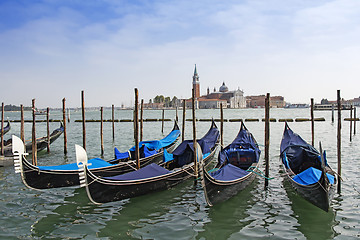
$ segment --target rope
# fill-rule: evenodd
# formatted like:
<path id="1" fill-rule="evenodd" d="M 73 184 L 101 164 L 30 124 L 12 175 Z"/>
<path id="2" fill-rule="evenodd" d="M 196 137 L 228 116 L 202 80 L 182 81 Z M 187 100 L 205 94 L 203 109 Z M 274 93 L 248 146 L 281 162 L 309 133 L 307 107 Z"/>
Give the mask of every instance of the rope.
<path id="1" fill-rule="evenodd" d="M 184 168 L 185 169 L 181 169 L 189 175 L 195 177 L 196 176 L 195 173 L 193 174 L 189 172 Z M 193 166 L 189 168 L 193 169 L 191 170 L 195 170 Z"/>
<path id="2" fill-rule="evenodd" d="M 207 172 L 209 173 L 219 170 L 219 168 L 214 168 L 210 170 Z"/>
<path id="3" fill-rule="evenodd" d="M 137 168 L 136 168 L 131 165 L 130 164 L 129 162 L 124 162 L 124 163 L 134 170 L 137 170 Z M 134 161 L 131 161 L 131 163 L 136 164 L 134 162 Z"/>
<path id="4" fill-rule="evenodd" d="M 270 180 L 274 179 L 274 177 L 270 178 L 265 176 L 265 174 L 258 168 L 254 166 L 250 166 L 248 170 L 245 171 L 256 173 L 254 174 L 256 174 L 263 178 L 264 178 L 268 180 Z M 258 171 L 260 172 L 257 172 L 251 169 L 254 169 Z"/>

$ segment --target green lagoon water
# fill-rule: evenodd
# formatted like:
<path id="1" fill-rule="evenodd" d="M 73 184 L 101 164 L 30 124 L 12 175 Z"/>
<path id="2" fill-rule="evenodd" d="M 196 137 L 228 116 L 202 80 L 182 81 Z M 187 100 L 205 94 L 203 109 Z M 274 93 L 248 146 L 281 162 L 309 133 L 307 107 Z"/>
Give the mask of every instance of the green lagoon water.
<path id="1" fill-rule="evenodd" d="M 270 126 L 270 174 L 274 179 L 270 180 L 268 188 L 264 190 L 264 179 L 259 177 L 252 185 L 232 199 L 213 207 L 208 208 L 200 185 L 196 185 L 190 180 L 171 189 L 131 199 L 96 206 L 90 202 L 84 189 L 74 188 L 51 189 L 42 191 L 28 189 L 21 181 L 20 175 L 14 173 L 13 167 L 0 167 L 0 239 L 317 239 L 360 239 L 360 177 L 359 173 L 360 161 L 360 131 L 349 142 L 349 122 L 343 122 L 342 135 L 342 169 L 343 181 L 341 194 L 335 194 L 330 211 L 326 213 L 300 198 L 290 187 L 281 171 L 279 157 L 279 148 L 284 126 L 284 122 L 272 122 Z M 71 122 L 67 124 L 68 150 L 67 157 L 63 153 L 63 136 L 51 145 L 51 153 L 44 151 L 38 154 L 38 165 L 51 165 L 75 162 L 75 144 L 82 145 L 82 124 L 73 121 L 81 118 L 81 112 L 71 112 Z M 331 112 L 315 112 L 315 117 L 325 117 L 326 122 L 315 122 L 315 142 L 321 141 L 323 147 L 327 152 L 328 162 L 333 169 L 337 170 L 337 123 L 331 123 Z M 124 122 L 115 123 L 115 142 L 112 138 L 112 124 L 106 121 L 104 128 L 105 159 L 112 158 L 114 145 L 124 152 L 133 145 L 133 124 Z M 100 123 L 86 123 L 88 158 L 100 157 Z M 173 122 L 165 122 L 164 134 L 161 133 L 161 122 L 144 122 L 144 140 L 160 139 L 171 130 Z M 224 109 L 224 118 L 264 118 L 264 109 Z M 310 109 L 271 109 L 270 114 L 273 119 L 285 118 L 310 117 Z M 261 169 L 264 170 L 264 122 L 245 122 L 261 146 Z M 311 142 L 311 131 L 310 122 L 289 122 L 290 127 L 307 141 Z M 224 122 L 224 145 L 229 144 L 238 133 L 240 126 L 240 122 Z M 197 118 L 220 118 L 220 110 L 197 110 Z M 210 122 L 197 122 L 197 137 L 203 136 L 210 126 Z M 117 110 L 115 119 L 132 119 L 132 110 Z M 5 139 L 10 138 L 12 134 L 19 135 L 21 123 L 12 123 L 10 132 L 5 135 Z M 144 112 L 144 118 L 161 118 L 162 111 L 148 110 Z M 46 136 L 46 123 L 38 123 L 37 128 L 37 137 Z M 87 111 L 85 119 L 100 119 L 100 111 Z M 192 139 L 192 122 L 186 122 L 186 139 Z M 4 116 L 13 119 L 20 119 L 20 112 L 6 112 Z M 31 123 L 25 123 L 26 139 L 31 139 Z M 175 110 L 167 110 L 164 118 L 175 119 Z M 50 118 L 61 119 L 61 113 L 53 111 Z M 111 119 L 111 111 L 105 111 L 104 119 Z M 59 123 L 50 123 L 51 131 L 59 126 Z M 349 111 L 342 111 L 343 118 L 349 116 Z M 181 128 L 182 112 L 179 111 L 179 124 Z M 191 111 L 188 109 L 186 118 L 191 118 Z M 32 119 L 28 111 L 24 117 Z M 40 116 L 36 119 L 45 118 Z"/>

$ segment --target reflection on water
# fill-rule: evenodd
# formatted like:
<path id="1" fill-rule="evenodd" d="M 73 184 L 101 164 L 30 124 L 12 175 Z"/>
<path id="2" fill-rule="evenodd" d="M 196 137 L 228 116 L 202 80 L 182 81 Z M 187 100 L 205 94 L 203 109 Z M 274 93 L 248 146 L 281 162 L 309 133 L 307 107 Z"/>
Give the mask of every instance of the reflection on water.
<path id="1" fill-rule="evenodd" d="M 179 185 L 167 191 L 163 191 L 131 199 L 118 214 L 114 215 L 110 221 L 106 222 L 106 226 L 98 232 L 98 237 L 111 237 L 114 239 L 122 239 L 127 236 L 138 238 L 150 239 L 156 236 L 156 239 L 168 239 L 176 236 L 176 239 L 189 239 L 189 236 L 195 233 L 188 227 L 197 225 L 198 221 L 204 219 L 205 215 L 200 208 L 204 205 L 197 202 L 197 194 L 200 192 L 197 186 L 194 186 L 191 180 Z M 111 208 L 115 203 L 110 203 L 107 207 Z"/>
<path id="2" fill-rule="evenodd" d="M 284 181 L 284 184 L 287 191 L 288 196 L 291 202 L 291 207 L 293 211 L 293 215 L 297 220 L 299 224 L 296 228 L 301 232 L 302 232 L 307 239 L 316 239 L 320 240 L 324 239 L 333 239 L 337 235 L 333 227 L 338 224 L 335 220 L 335 214 L 333 208 L 330 208 L 328 212 L 323 211 L 307 201 L 304 198 L 300 197 L 287 181 Z"/>
<path id="3" fill-rule="evenodd" d="M 47 207 L 52 209 L 51 212 L 44 216 L 32 225 L 32 237 L 50 236 L 60 238 L 65 235 L 68 237 L 84 237 L 90 235 L 94 236 L 98 229 L 102 226 L 102 222 L 112 217 L 114 211 L 121 210 L 122 205 L 121 203 L 109 211 L 104 211 L 104 207 L 90 204 L 86 195 L 85 189 L 76 189 L 72 188 L 67 194 L 64 192 L 66 197 L 50 204 Z M 52 194 L 50 189 L 47 194 Z M 93 216 L 90 218 L 87 216 Z"/>
<path id="4" fill-rule="evenodd" d="M 234 233 L 239 232 L 245 227 L 251 224 L 254 220 L 250 216 L 247 210 L 251 209 L 255 202 L 255 199 L 252 197 L 254 192 L 254 188 L 255 182 L 239 194 L 225 202 L 207 208 L 208 216 L 208 220 L 204 226 L 204 230 L 198 234 L 197 239 L 227 239 Z"/>

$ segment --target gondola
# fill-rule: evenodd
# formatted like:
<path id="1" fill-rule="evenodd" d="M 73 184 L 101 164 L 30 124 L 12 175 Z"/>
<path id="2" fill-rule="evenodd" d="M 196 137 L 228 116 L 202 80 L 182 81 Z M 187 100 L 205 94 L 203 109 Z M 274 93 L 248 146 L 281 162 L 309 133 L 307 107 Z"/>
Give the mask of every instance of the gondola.
<path id="1" fill-rule="evenodd" d="M 285 123 L 285 128 L 280 148 L 280 156 L 283 168 L 286 174 L 286 178 L 294 189 L 305 199 L 316 206 L 325 211 L 328 212 L 331 199 L 332 199 L 337 183 L 337 176 L 327 163 L 325 152 L 321 153 L 318 151 L 290 129 L 287 123 Z"/>
<path id="2" fill-rule="evenodd" d="M 4 130 L 0 132 L 0 136 L 4 135 L 8 132 L 9 132 L 11 128 L 9 119 L 7 122 L 7 125 L 2 129 Z"/>
<path id="3" fill-rule="evenodd" d="M 217 166 L 208 172 L 204 166 L 202 166 L 201 170 L 202 185 L 204 190 L 206 202 L 210 206 L 227 200 L 236 195 L 251 183 L 255 179 L 256 173 L 255 171 L 259 164 L 259 158 L 261 152 L 255 139 L 245 126 L 243 122 L 241 122 L 240 130 L 234 141 L 219 152 Z"/>
<path id="4" fill-rule="evenodd" d="M 47 147 L 48 139 L 47 135 L 36 139 L 37 148 L 37 152 L 41 151 Z M 50 144 L 52 143 L 63 133 L 64 129 L 63 125 L 64 124 L 60 123 L 60 127 L 54 130 L 50 135 Z M 4 149 L 4 155 L 7 156 L 13 156 L 13 148 L 12 139 L 11 137 L 8 141 L 7 139 Z M 25 142 L 26 152 L 28 153 L 32 153 L 32 141 L 30 140 L 26 140 Z"/>
<path id="5" fill-rule="evenodd" d="M 94 174 L 92 170 L 88 168 L 86 152 L 82 147 L 76 145 L 76 156 L 78 164 L 83 170 L 79 170 L 79 177 L 81 186 L 85 187 L 89 198 L 93 203 L 98 204 L 130 198 L 170 188 L 194 176 L 194 169 L 195 165 L 193 160 L 194 152 L 193 141 L 187 140 L 179 145 L 174 151 L 172 155 L 165 153 L 164 163 L 160 164 L 152 164 L 133 172 L 111 177 L 99 177 Z M 209 163 L 215 153 L 219 136 L 219 130 L 213 121 L 210 129 L 205 136 L 197 141 L 198 161 L 202 158 L 205 164 Z"/>
<path id="6" fill-rule="evenodd" d="M 20 139 L 15 136 L 13 136 L 18 144 L 12 151 L 21 153 L 14 160 L 16 173 L 17 172 L 21 173 L 23 183 L 30 188 L 37 189 L 43 189 L 65 187 L 75 186 L 79 185 L 78 171 L 78 167 L 76 163 L 52 166 L 35 166 L 28 161 L 22 153 L 21 147 L 22 143 Z M 132 171 L 136 169 L 136 163 L 133 156 L 134 155 L 132 149 L 124 153 L 120 153 L 115 147 L 115 158 L 108 161 L 106 161 L 99 158 L 89 159 L 93 173 L 99 176 L 111 176 L 121 174 Z M 154 162 L 162 161 L 164 149 L 171 152 L 175 147 L 180 135 L 180 131 L 177 122 L 175 121 L 172 131 L 164 138 L 160 140 L 140 142 L 142 158 L 140 160 L 140 166 L 142 167 Z M 152 147 L 155 149 L 148 149 Z"/>

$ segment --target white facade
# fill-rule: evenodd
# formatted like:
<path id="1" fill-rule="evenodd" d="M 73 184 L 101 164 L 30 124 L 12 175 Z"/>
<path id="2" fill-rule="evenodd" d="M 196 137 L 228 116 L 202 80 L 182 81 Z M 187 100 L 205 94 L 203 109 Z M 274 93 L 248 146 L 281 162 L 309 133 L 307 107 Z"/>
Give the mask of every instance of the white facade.
<path id="1" fill-rule="evenodd" d="M 229 98 L 229 107 L 232 108 L 246 108 L 246 98 L 244 96 L 244 92 L 239 89 L 235 91 L 231 91 L 232 94 L 233 92 L 233 96 Z"/>

